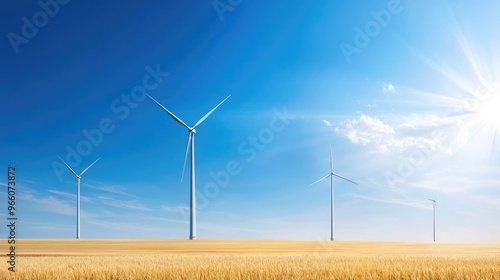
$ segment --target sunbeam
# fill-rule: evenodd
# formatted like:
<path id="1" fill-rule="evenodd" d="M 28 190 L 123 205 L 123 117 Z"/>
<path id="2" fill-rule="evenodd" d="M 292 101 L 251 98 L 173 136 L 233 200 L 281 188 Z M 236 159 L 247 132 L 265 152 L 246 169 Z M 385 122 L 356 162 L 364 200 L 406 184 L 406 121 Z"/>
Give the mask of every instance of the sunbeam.
<path id="1" fill-rule="evenodd" d="M 454 148 L 471 148 L 477 151 L 487 149 L 487 153 L 490 158 L 500 159 L 500 147 L 498 139 L 500 132 L 500 84 L 493 81 L 494 70 L 482 66 L 475 51 L 465 37 L 457 31 L 456 38 L 466 60 L 470 66 L 470 69 L 454 69 L 448 65 L 431 59 L 417 50 L 414 50 L 415 55 L 427 64 L 445 76 L 456 88 L 455 94 L 444 94 L 428 92 L 416 89 L 411 89 L 419 95 L 433 101 L 433 107 L 446 108 L 445 117 L 451 121 L 454 125 L 445 127 L 448 142 L 453 143 Z M 466 77 L 466 72 L 470 72 L 471 69 L 473 74 L 471 77 Z"/>

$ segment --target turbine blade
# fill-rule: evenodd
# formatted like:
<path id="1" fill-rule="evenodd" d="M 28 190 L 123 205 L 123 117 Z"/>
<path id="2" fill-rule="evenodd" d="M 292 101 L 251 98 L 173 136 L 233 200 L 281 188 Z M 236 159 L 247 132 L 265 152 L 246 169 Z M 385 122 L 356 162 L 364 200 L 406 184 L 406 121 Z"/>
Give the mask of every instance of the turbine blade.
<path id="1" fill-rule="evenodd" d="M 426 198 L 429 200 L 434 202 L 435 200 L 436 199 Z"/>
<path id="2" fill-rule="evenodd" d="M 330 144 L 330 161 L 331 173 L 333 173 L 333 162 L 332 149 Z"/>
<path id="3" fill-rule="evenodd" d="M 224 102 L 232 95 L 230 95 L 227 97 L 222 101 L 215 107 L 201 118 L 193 127 L 193 129 L 195 128 L 205 120 L 210 115 Z"/>
<path id="4" fill-rule="evenodd" d="M 67 163 L 58 156 L 59 158 L 64 164 L 74 175 L 78 177 L 79 176 Z"/>
<path id="5" fill-rule="evenodd" d="M 81 172 L 80 176 L 81 176 L 89 169 L 101 158 L 99 158 L 96 160 L 85 169 Z"/>
<path id="6" fill-rule="evenodd" d="M 189 134 L 187 146 L 184 160 L 183 169 L 182 168 L 181 183 L 183 180 L 184 174 L 187 160 L 189 152 L 189 149 L 191 145 L 192 137 L 192 133 L 190 130 Z"/>
<path id="7" fill-rule="evenodd" d="M 345 180 L 348 181 L 357 185 L 357 183 L 349 179 L 337 174 L 333 173 L 333 175 Z"/>
<path id="8" fill-rule="evenodd" d="M 331 174 L 329 174 L 325 176 L 311 184 L 308 186 L 311 186 L 318 183 L 331 176 Z"/>
<path id="9" fill-rule="evenodd" d="M 176 116 L 161 104 L 153 98 L 148 94 L 146 95 L 151 99 L 157 104 L 165 111 L 175 120 L 179 123 L 186 127 L 186 128 L 191 129 L 188 125 L 184 123 L 181 119 Z"/>

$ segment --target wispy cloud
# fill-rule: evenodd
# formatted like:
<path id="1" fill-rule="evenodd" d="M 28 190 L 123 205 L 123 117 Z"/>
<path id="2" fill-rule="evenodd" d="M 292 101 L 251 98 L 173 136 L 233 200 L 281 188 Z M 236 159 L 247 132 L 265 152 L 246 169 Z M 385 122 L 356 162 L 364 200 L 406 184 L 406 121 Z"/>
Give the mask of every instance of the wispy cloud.
<path id="1" fill-rule="evenodd" d="M 323 123 L 328 127 L 332 126 L 331 122 L 330 122 L 327 120 L 322 120 Z"/>
<path id="2" fill-rule="evenodd" d="M 19 180 L 27 183 L 36 184 L 37 184 L 37 182 L 30 180 L 25 179 L 21 179 Z"/>
<path id="3" fill-rule="evenodd" d="M 86 223 L 113 230 L 113 231 L 136 232 L 155 232 L 160 231 L 160 232 L 169 230 L 167 227 L 161 226 L 154 226 L 146 224 L 142 224 L 126 222 L 107 221 L 103 221 L 95 219 L 88 219 Z"/>
<path id="4" fill-rule="evenodd" d="M 452 194 L 458 194 L 469 193 L 475 190 L 488 188 L 492 189 L 500 185 L 500 179 L 497 178 L 498 171 L 482 167 L 480 168 L 476 168 L 471 166 L 467 168 L 467 172 L 463 172 L 463 167 L 459 166 L 452 166 L 454 167 L 438 168 L 430 170 L 424 173 L 420 180 L 415 181 L 407 185 L 411 187 L 426 190 L 430 190 L 434 192 Z"/>
<path id="5" fill-rule="evenodd" d="M 53 194 L 58 195 L 65 198 L 73 200 L 75 200 L 76 202 L 77 196 L 78 195 L 70 193 L 54 190 L 46 190 L 49 192 Z M 88 197 L 80 195 L 80 200 L 86 202 L 91 202 L 91 199 Z"/>
<path id="6" fill-rule="evenodd" d="M 401 198 L 380 198 L 368 196 L 349 193 L 347 195 L 352 197 L 373 201 L 384 203 L 395 204 L 403 205 L 416 208 L 425 209 L 430 209 L 432 208 L 427 202 L 426 204 L 424 200 L 421 201 L 417 200 L 413 200 Z"/>
<path id="7" fill-rule="evenodd" d="M 226 235 L 231 232 L 238 233 L 244 232 L 249 233 L 265 233 L 266 231 L 261 229 L 251 228 L 245 228 L 238 226 L 233 227 L 227 226 L 223 224 L 205 223 L 202 225 L 198 226 L 198 228 L 213 232 L 222 235 Z"/>
<path id="8" fill-rule="evenodd" d="M 135 197 L 134 195 L 130 194 L 125 191 L 127 189 L 122 186 L 112 185 L 101 183 L 98 183 L 94 184 L 85 184 L 85 186 L 93 189 L 97 190 L 114 194 L 121 195 L 129 197 Z"/>
<path id="9" fill-rule="evenodd" d="M 102 196 L 98 196 L 97 199 L 104 204 L 116 207 L 127 209 L 139 210 L 144 211 L 149 211 L 153 210 L 153 209 L 145 207 L 139 200 L 122 200 L 110 197 Z"/>
<path id="10" fill-rule="evenodd" d="M 137 215 L 137 218 L 141 220 L 148 221 L 152 221 L 156 223 L 175 223 L 182 224 L 186 225 L 189 224 L 189 219 L 175 219 L 163 217 L 154 216 L 150 215 Z"/>
<path id="11" fill-rule="evenodd" d="M 68 203 L 51 196 L 37 196 L 36 191 L 27 188 L 23 188 L 18 195 L 18 199 L 25 201 L 30 203 L 30 205 L 42 211 L 50 212 L 58 214 L 70 216 L 75 216 L 76 208 L 72 206 Z"/>
<path id="12" fill-rule="evenodd" d="M 489 196 L 481 195 L 475 195 L 477 196 L 473 196 L 470 198 L 479 202 L 484 205 L 485 205 L 489 208 L 498 209 L 500 209 L 500 197 Z"/>
<path id="13" fill-rule="evenodd" d="M 189 207 L 181 204 L 181 205 L 176 206 L 172 207 L 164 205 L 161 205 L 162 210 L 167 211 L 165 212 L 176 213 L 184 213 L 189 212 Z"/>

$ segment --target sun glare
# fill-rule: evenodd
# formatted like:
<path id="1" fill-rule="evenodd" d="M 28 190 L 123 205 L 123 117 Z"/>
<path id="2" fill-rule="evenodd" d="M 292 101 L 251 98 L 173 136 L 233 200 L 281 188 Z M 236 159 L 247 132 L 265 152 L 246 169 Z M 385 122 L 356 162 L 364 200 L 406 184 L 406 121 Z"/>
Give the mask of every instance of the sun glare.
<path id="1" fill-rule="evenodd" d="M 500 94 L 497 90 L 497 92 L 492 93 L 490 97 L 481 102 L 481 103 L 478 109 L 478 113 L 480 114 L 482 119 L 486 122 L 492 124 L 498 128 L 500 128 Z"/>
<path id="2" fill-rule="evenodd" d="M 476 155 L 482 154 L 477 151 L 481 150 L 490 157 L 494 157 L 500 162 L 500 76 L 496 76 L 497 71 L 491 67 L 484 67 L 488 64 L 482 64 L 478 58 L 481 50 L 474 50 L 470 45 L 468 41 L 461 33 L 457 31 L 456 36 L 465 58 L 470 66 L 470 69 L 453 68 L 448 65 L 436 62 L 419 52 L 415 52 L 419 57 L 430 66 L 438 71 L 452 83 L 457 90 L 457 95 L 445 95 L 436 93 L 420 91 L 422 95 L 439 104 L 449 107 L 452 114 L 446 115 L 456 117 L 456 121 L 454 126 L 446 126 L 449 144 L 456 145 L 453 150 L 450 146 L 450 151 L 457 150 L 465 145 L 474 145 L 474 149 Z M 469 70 L 472 70 L 472 75 L 466 74 Z M 468 94 L 464 97 L 464 93 Z M 489 56 L 496 56 L 491 54 Z"/>

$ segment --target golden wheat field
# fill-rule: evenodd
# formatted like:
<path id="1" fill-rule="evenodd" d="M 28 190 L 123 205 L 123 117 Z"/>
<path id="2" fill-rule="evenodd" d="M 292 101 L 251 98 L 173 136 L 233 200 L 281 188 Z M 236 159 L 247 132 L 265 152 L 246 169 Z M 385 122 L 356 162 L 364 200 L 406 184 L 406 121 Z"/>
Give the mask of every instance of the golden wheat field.
<path id="1" fill-rule="evenodd" d="M 270 241 L 209 240 L 186 241 L 152 240 L 26 240 L 17 240 L 16 247 L 17 260 L 15 273 L 8 271 L 8 264 L 3 262 L 3 268 L 0 273 L 0 279 L 45 279 L 49 280 L 70 279 L 244 279 L 491 279 L 500 280 L 500 243 L 437 243 L 310 241 Z"/>

